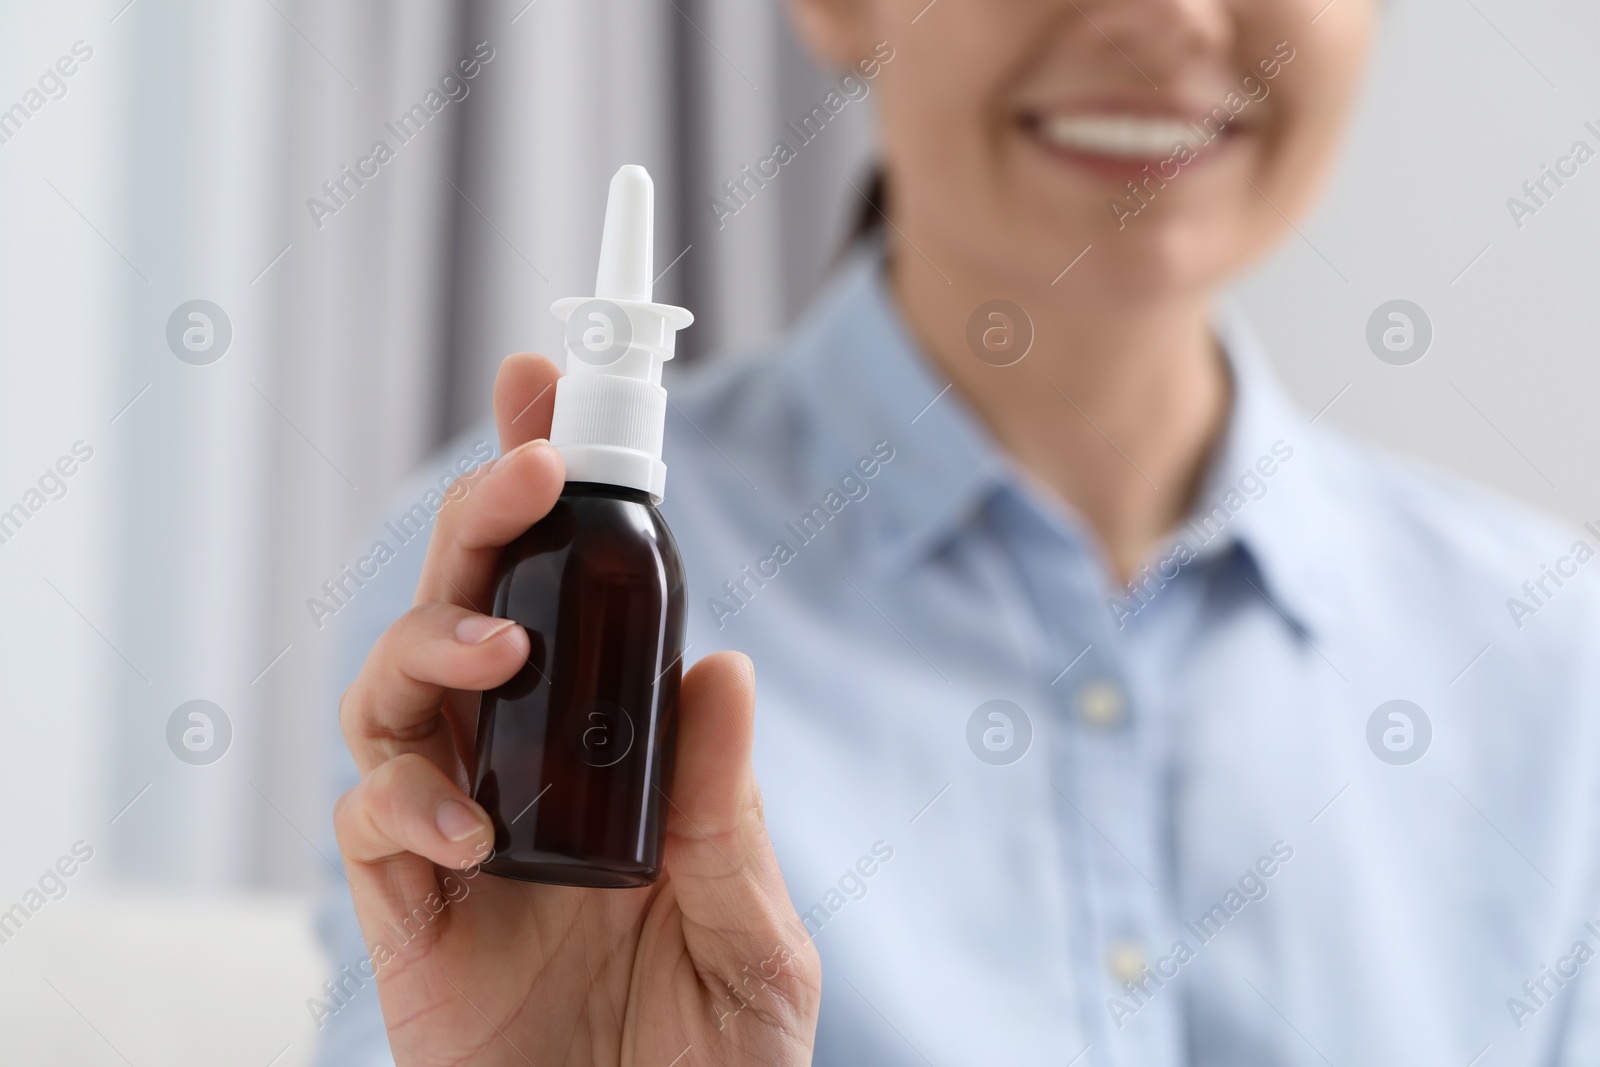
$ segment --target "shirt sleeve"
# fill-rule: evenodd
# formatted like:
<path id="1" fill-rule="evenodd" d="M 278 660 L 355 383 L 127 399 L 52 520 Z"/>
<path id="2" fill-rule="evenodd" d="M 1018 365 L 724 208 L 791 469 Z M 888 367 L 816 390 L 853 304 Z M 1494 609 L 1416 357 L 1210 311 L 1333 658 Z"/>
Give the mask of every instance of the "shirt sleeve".
<path id="1" fill-rule="evenodd" d="M 1573 918 L 1573 944 L 1569 959 L 1575 957 L 1579 971 L 1571 986 L 1571 995 L 1553 1021 L 1555 1053 L 1547 1060 L 1555 1067 L 1580 1067 L 1600 1063 L 1600 976 L 1594 973 L 1600 967 L 1600 896 L 1600 856 L 1593 843 L 1600 840 L 1600 775 L 1590 775 L 1575 796 L 1582 815 L 1576 822 L 1571 849 L 1585 858 L 1577 868 L 1579 883 L 1575 892 L 1577 913 Z M 1600 640 L 1600 620 L 1590 616 L 1586 625 L 1584 676 L 1573 741 L 1586 746 L 1590 754 L 1589 767 L 1600 766 Z M 1535 1017 L 1527 1026 L 1538 1040 Z M 1586 951 L 1576 950 L 1580 942 Z"/>

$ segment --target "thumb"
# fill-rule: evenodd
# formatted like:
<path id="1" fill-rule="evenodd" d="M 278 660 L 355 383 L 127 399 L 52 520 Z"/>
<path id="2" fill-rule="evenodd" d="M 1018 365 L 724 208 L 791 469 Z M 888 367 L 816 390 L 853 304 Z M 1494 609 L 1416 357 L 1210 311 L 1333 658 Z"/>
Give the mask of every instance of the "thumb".
<path id="1" fill-rule="evenodd" d="M 820 986 L 820 965 L 806 930 L 795 913 L 766 832 L 760 794 L 751 762 L 754 720 L 754 671 L 750 660 L 738 652 L 708 655 L 686 674 L 681 688 L 674 782 L 666 813 L 667 839 L 665 865 L 683 919 L 686 944 L 700 966 L 737 985 L 759 970 L 796 1008 L 814 999 Z"/>

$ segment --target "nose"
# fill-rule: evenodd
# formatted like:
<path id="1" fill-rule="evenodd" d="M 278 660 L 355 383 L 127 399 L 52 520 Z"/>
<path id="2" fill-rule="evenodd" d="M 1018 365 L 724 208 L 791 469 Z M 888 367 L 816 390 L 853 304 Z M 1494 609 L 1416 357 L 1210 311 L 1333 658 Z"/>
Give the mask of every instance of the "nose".
<path id="1" fill-rule="evenodd" d="M 1159 84 L 1157 72 L 1171 69 L 1196 56 L 1224 52 L 1232 45 L 1234 19 L 1227 0 L 1067 0 L 1066 19 L 1083 18 L 1093 36 L 1100 37 L 1107 48 L 1122 53 L 1122 57 Z"/>

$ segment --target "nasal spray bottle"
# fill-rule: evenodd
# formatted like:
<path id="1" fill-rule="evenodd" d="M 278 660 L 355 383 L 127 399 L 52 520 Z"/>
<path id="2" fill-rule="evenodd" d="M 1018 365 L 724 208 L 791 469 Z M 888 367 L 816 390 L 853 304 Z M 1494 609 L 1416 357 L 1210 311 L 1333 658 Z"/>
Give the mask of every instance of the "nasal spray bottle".
<path id="1" fill-rule="evenodd" d="M 610 184 L 594 298 L 573 297 L 556 301 L 551 310 L 565 322 L 566 372 L 556 385 L 550 440 L 563 454 L 568 482 L 551 511 L 503 552 L 493 614 L 521 623 L 531 639 L 528 662 L 507 684 L 483 694 L 478 725 L 473 796 L 494 821 L 495 853 L 481 868 L 496 875 L 536 882 L 592 887 L 635 887 L 653 883 L 660 874 L 664 831 L 662 808 L 671 783 L 684 627 L 684 575 L 679 552 L 659 512 L 667 472 L 661 456 L 667 399 L 660 382 L 663 363 L 673 356 L 675 332 L 694 321 L 687 309 L 652 302 L 653 186 L 646 169 L 632 164 L 618 170 Z"/>

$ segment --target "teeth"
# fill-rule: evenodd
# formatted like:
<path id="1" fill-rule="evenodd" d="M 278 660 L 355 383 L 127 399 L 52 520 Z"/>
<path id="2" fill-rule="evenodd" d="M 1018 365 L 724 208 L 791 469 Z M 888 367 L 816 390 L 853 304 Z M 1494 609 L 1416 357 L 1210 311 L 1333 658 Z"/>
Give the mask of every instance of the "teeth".
<path id="1" fill-rule="evenodd" d="M 1060 116 L 1046 119 L 1040 125 L 1041 134 L 1052 143 L 1074 150 L 1119 158 L 1136 159 L 1163 158 L 1171 156 L 1180 144 L 1192 146 L 1194 135 L 1188 124 L 1169 119 L 1127 116 L 1097 115 L 1093 116 Z"/>

